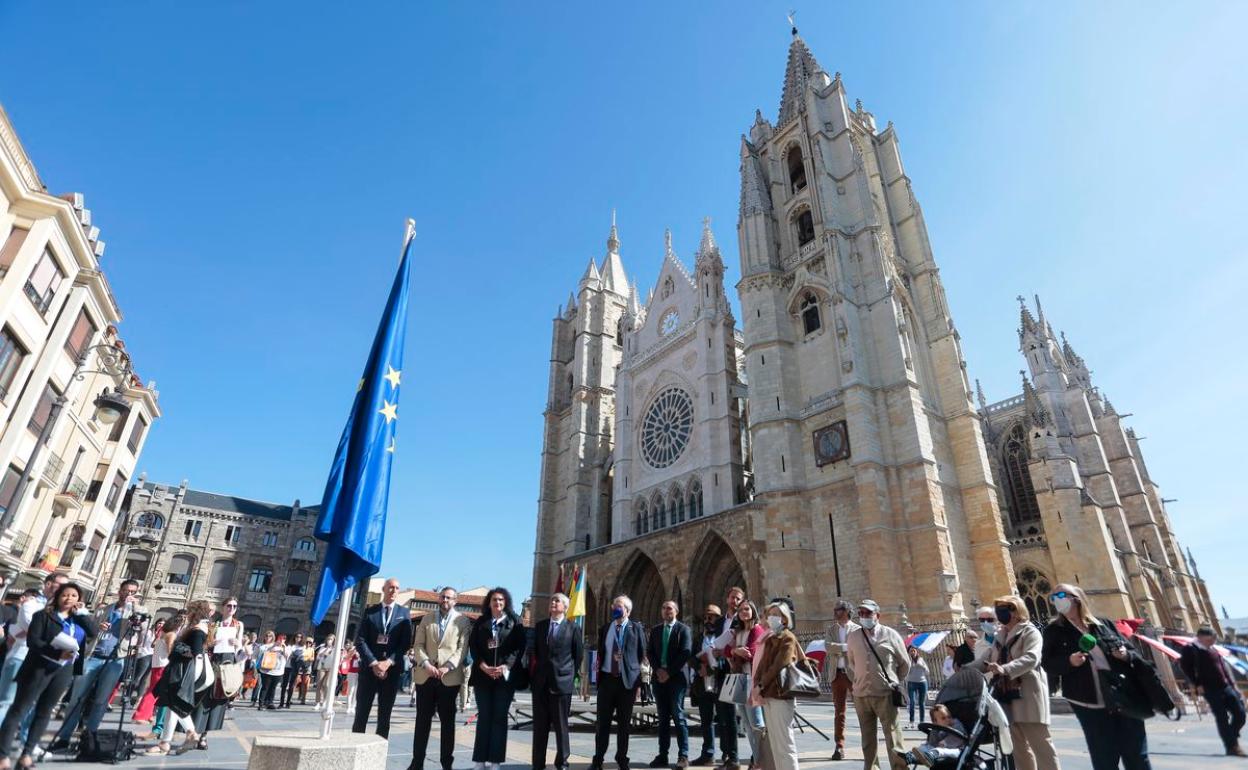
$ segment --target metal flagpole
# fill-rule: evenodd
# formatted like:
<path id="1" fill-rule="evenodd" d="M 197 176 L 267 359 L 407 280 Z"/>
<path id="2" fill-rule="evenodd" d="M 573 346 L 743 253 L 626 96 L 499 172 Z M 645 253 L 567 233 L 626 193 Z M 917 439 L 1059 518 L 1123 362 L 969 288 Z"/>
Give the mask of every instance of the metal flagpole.
<path id="1" fill-rule="evenodd" d="M 338 688 L 338 674 L 350 616 L 350 606 L 353 595 L 353 588 L 348 588 L 338 596 L 340 603 L 330 675 L 332 681 L 330 696 L 322 713 L 322 720 L 320 738 L 328 741 L 332 732 Z M 405 230 L 400 253 L 401 261 L 409 243 L 415 236 L 415 220 L 409 217 L 405 222 Z"/>

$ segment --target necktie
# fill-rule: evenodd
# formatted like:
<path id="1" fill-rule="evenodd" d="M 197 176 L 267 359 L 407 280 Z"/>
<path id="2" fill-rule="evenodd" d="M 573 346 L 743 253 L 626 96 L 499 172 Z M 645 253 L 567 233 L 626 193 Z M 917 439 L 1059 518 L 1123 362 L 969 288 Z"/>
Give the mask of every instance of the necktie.
<path id="1" fill-rule="evenodd" d="M 612 657 L 612 662 L 611 673 L 615 675 L 620 675 L 620 660 L 622 656 L 622 626 L 617 624 L 615 630 L 615 642 L 614 653 Z"/>
<path id="2" fill-rule="evenodd" d="M 663 668 L 667 666 L 669 641 L 671 626 L 670 624 L 665 624 L 663 633 L 660 664 Z"/>
<path id="3" fill-rule="evenodd" d="M 552 641 L 555 637 L 558 629 L 558 623 L 554 621 L 550 622 L 550 627 L 548 635 L 548 643 Z"/>

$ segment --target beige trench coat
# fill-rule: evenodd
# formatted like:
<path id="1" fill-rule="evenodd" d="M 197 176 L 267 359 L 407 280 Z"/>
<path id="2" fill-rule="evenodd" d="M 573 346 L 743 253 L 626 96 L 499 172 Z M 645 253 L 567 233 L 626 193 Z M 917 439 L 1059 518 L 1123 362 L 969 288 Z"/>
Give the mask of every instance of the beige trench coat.
<path id="1" fill-rule="evenodd" d="M 1050 723 L 1050 706 L 1047 675 L 1040 665 L 1043 643 L 1042 633 L 1030 622 L 1022 622 L 1012 630 L 1006 639 L 997 639 L 986 661 L 996 663 L 1001 659 L 1003 648 L 1009 647 L 1009 661 L 1003 665 L 1007 677 L 1019 680 L 1021 697 L 1003 705 L 1011 723 Z"/>

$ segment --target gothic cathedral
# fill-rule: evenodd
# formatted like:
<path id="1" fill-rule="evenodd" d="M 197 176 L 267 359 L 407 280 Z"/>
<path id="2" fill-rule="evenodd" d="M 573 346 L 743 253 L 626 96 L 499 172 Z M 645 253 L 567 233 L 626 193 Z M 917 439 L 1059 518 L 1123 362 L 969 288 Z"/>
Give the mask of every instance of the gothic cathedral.
<path id="1" fill-rule="evenodd" d="M 1104 610 L 1118 617 L 1159 608 L 1130 598 L 1150 595 L 1146 564 L 1173 564 L 1180 555 L 1153 487 L 1119 498 L 1106 492 L 1105 470 L 1091 484 L 1104 517 L 1116 521 L 1084 553 L 1035 557 L 1037 543 L 1087 537 L 1060 528 L 1068 493 L 1051 491 L 1021 518 L 997 502 L 1003 469 L 1000 445 L 987 446 L 1021 421 L 977 407 L 922 215 L 901 162 L 897 133 L 890 122 L 882 131 L 860 101 L 851 109 L 840 75 L 828 76 L 795 31 L 776 123 L 759 114 L 741 142 L 739 329 L 726 296 L 724 264 L 708 221 L 690 271 L 667 237 L 657 285 L 644 296 L 626 278 L 614 221 L 602 260 L 591 260 L 573 295 L 555 317 L 544 433 L 533 591 L 535 613 L 543 614 L 562 565 L 588 567 L 590 624 L 600 622 L 613 595 L 626 592 L 635 602 L 634 618 L 653 623 L 663 599 L 674 598 L 687 615 L 739 584 L 756 600 L 790 596 L 803 622 L 829 620 L 837 598 L 875 598 L 891 625 L 955 623 L 995 597 L 1020 590 L 1011 554 L 1022 553 L 1040 582 L 1076 581 L 1073 570 L 1087 557 L 1113 562 L 1083 583 L 1097 595 L 1122 599 Z M 1070 399 L 1066 382 L 1044 377 L 1033 365 L 1047 424 L 1028 417 L 1023 467 L 1028 479 L 1060 475 L 1077 499 L 1087 493 L 1074 458 L 1066 471 L 1048 465 L 1064 448 L 1042 434 L 1072 428 L 1055 400 Z M 1213 620 L 1198 580 L 1187 576 L 1190 590 L 1170 591 L 1165 604 Z M 1146 530 L 1152 558 L 1123 552 L 1123 543 Z M 1113 443 L 1109 465 L 1139 449 Z"/>

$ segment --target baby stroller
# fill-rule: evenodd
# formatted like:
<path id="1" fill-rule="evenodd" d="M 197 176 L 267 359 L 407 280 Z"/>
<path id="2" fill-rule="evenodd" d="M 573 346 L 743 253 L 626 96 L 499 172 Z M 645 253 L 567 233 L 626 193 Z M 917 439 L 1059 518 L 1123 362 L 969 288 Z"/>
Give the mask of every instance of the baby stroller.
<path id="1" fill-rule="evenodd" d="M 929 739 L 927 743 L 904 752 L 909 766 L 931 767 L 937 770 L 1001 770 L 1004 755 L 1012 752 L 1005 712 L 991 694 L 987 679 L 980 671 L 964 667 L 945 682 L 937 694 L 936 703 L 944 705 L 962 729 L 925 722 L 918 727 Z M 946 747 L 938 747 L 934 743 L 943 743 Z"/>

